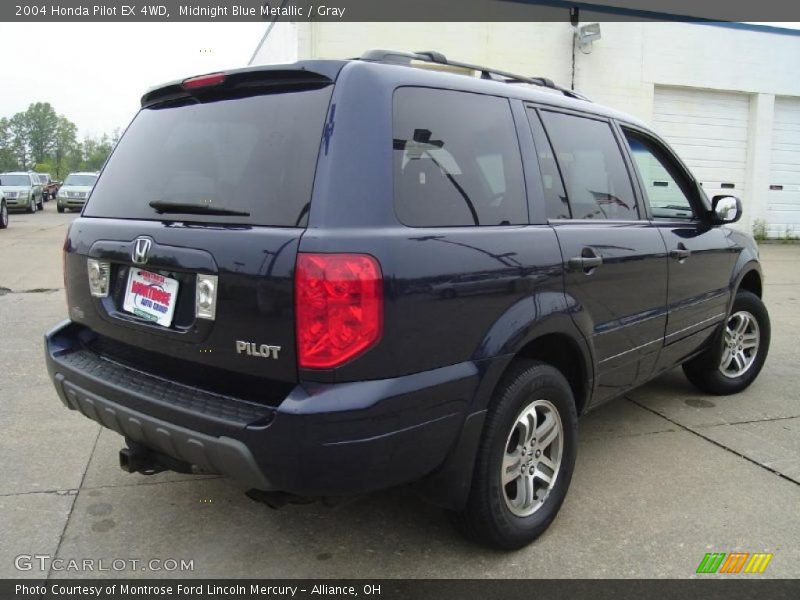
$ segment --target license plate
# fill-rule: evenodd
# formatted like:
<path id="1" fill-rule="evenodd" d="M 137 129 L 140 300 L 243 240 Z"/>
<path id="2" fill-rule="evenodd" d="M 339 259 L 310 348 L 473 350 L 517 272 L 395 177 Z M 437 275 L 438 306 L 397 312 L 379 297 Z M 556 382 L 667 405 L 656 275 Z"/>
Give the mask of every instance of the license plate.
<path id="1" fill-rule="evenodd" d="M 174 313 L 179 284 L 177 280 L 163 276 L 159 274 L 131 267 L 124 297 L 123 309 L 128 312 L 147 320 L 166 327 L 170 326 Z"/>

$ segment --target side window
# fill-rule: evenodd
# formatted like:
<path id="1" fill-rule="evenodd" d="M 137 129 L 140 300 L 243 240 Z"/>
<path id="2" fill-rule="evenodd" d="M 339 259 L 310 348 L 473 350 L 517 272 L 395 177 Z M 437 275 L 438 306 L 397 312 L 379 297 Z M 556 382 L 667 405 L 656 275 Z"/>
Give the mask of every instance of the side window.
<path id="1" fill-rule="evenodd" d="M 528 108 L 527 113 L 532 131 L 541 175 L 546 207 L 546 215 L 548 219 L 570 219 L 569 205 L 555 158 L 540 119 L 535 110 Z"/>
<path id="2" fill-rule="evenodd" d="M 573 219 L 635 220 L 639 217 L 631 181 L 620 150 L 609 124 L 595 119 L 542 110 L 542 118 L 555 152 L 557 161 L 562 174 Z"/>
<path id="3" fill-rule="evenodd" d="M 393 103 L 393 146 L 395 210 L 400 222 L 413 227 L 496 225 L 526 224 L 528 220 L 527 206 L 519 145 L 508 101 L 502 98 L 462 92 L 407 87 L 396 90 Z"/>
<path id="4" fill-rule="evenodd" d="M 689 184 L 685 177 L 680 175 L 680 171 L 668 158 L 668 154 L 653 141 L 643 136 L 629 130 L 624 131 L 635 164 L 640 175 L 651 214 L 656 218 L 668 218 L 691 219 L 695 217 L 687 192 Z"/>

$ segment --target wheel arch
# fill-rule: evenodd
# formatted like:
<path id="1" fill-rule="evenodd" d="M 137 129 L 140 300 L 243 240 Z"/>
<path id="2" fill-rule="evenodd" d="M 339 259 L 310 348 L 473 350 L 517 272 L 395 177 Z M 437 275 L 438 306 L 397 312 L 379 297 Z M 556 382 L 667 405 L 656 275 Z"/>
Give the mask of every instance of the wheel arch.
<path id="1" fill-rule="evenodd" d="M 589 405 L 594 386 L 593 353 L 573 319 L 561 294 L 562 303 L 554 302 L 549 305 L 555 308 L 544 315 L 526 310 L 520 302 L 507 311 L 489 332 L 473 358 L 481 364 L 482 377 L 460 435 L 449 455 L 438 469 L 414 486 L 421 495 L 438 506 L 459 511 L 465 505 L 471 485 L 477 450 L 483 430 L 485 415 L 499 385 L 520 360 L 536 360 L 549 364 L 559 370 L 566 378 L 573 392 L 577 414 L 582 414 Z M 529 306 L 548 306 L 541 302 L 530 303 L 528 298 Z M 482 356 L 488 349 L 493 353 L 489 356 Z"/>
<path id="2" fill-rule="evenodd" d="M 550 365 L 558 370 L 566 379 L 572 391 L 578 415 L 583 414 L 589 404 L 592 389 L 593 371 L 583 340 L 580 342 L 571 335 L 563 332 L 548 332 L 540 335 L 529 341 L 516 353 L 515 357 L 508 366 L 507 370 L 512 369 L 518 360 L 536 360 Z"/>
<path id="3" fill-rule="evenodd" d="M 752 263 L 750 267 L 739 274 L 737 285 L 734 287 L 735 291 L 744 290 L 751 292 L 760 298 L 763 296 L 763 277 L 760 268 L 758 268 L 757 263 Z"/>

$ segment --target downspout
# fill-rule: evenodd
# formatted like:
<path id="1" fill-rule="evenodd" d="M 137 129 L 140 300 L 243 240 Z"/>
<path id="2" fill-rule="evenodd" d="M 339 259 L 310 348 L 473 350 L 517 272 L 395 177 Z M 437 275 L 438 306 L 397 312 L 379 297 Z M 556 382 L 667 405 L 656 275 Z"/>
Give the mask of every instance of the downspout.
<path id="1" fill-rule="evenodd" d="M 278 19 L 277 12 L 276 15 L 270 22 L 264 34 L 253 53 L 249 60 L 247 64 L 249 67 L 253 62 L 263 45 L 266 41 L 270 33 Z M 281 2 L 280 9 L 282 9 L 287 4 L 288 0 L 284 0 Z"/>
<path id="2" fill-rule="evenodd" d="M 575 89 L 576 58 L 576 50 L 577 28 L 579 21 L 579 10 L 576 6 L 570 9 L 570 21 L 573 29 L 573 33 L 571 39 L 571 75 L 570 88 L 573 92 Z"/>

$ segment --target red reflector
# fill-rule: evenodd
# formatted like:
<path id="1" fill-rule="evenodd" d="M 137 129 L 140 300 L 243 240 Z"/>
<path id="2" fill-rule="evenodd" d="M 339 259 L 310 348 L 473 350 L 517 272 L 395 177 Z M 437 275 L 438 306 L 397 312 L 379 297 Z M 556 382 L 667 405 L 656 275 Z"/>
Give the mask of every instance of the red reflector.
<path id="1" fill-rule="evenodd" d="M 381 336 L 383 320 L 383 279 L 378 261 L 373 256 L 358 254 L 323 254 L 299 253 L 297 260 L 295 279 L 296 332 L 298 351 L 298 363 L 301 368 L 328 369 L 341 365 L 375 344 Z"/>
<path id="2" fill-rule="evenodd" d="M 225 81 L 225 73 L 214 73 L 212 74 L 202 75 L 184 80 L 181 86 L 185 89 L 193 89 L 217 85 Z"/>

